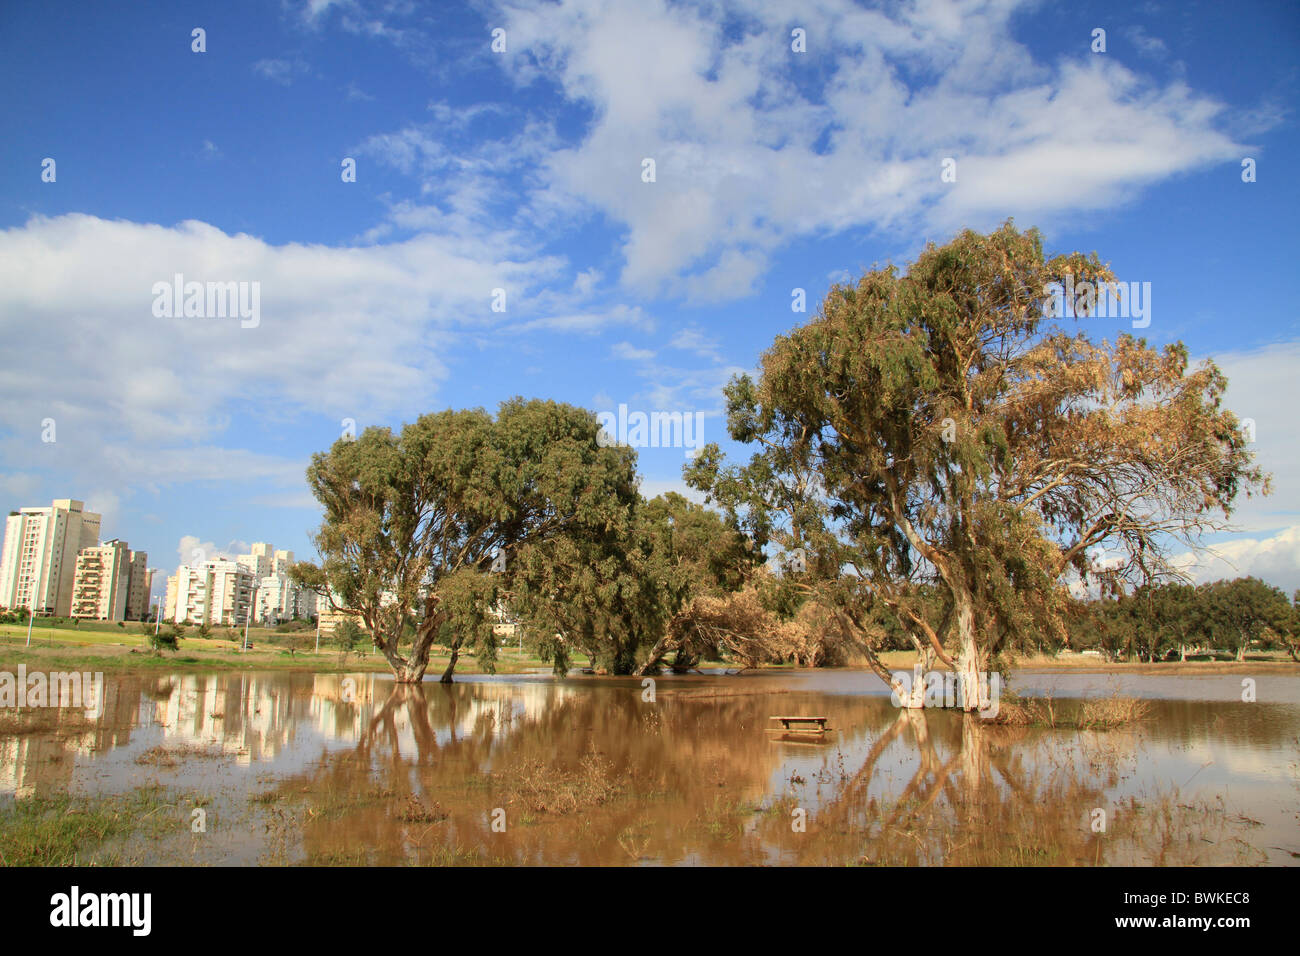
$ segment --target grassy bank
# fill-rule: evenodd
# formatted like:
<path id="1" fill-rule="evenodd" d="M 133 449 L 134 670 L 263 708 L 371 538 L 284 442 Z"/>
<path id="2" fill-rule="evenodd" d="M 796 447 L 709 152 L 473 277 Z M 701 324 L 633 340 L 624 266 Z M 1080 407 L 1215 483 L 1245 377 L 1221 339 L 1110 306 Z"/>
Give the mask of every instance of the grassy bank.
<path id="1" fill-rule="evenodd" d="M 314 650 L 314 632 L 291 636 L 260 627 L 249 630 L 250 651 L 242 651 L 243 634 L 223 627 L 209 637 L 185 636 L 176 652 L 155 653 L 136 623 L 120 628 L 109 622 L 84 622 L 79 626 L 37 626 L 27 647 L 25 625 L 0 625 L 0 667 L 12 668 L 22 664 L 36 668 L 108 671 L 137 671 L 292 670 L 322 672 L 389 672 L 388 664 L 379 653 L 368 647 L 343 655 L 338 648 L 324 644 L 319 652 Z M 1206 659 L 1151 664 L 1143 662 L 1106 662 L 1095 657 L 1076 654 L 1030 657 L 1017 662 L 1016 669 L 1068 671 L 1078 673 L 1123 673 L 1173 676 L 1224 673 L 1300 675 L 1300 665 L 1282 653 L 1249 655 L 1245 662 Z M 514 645 L 499 647 L 496 673 L 511 674 L 549 667 L 548 663 Z M 914 651 L 888 651 L 880 657 L 890 670 L 911 670 L 916 659 Z M 471 654 L 461 653 L 456 672 L 462 674 L 483 673 Z M 437 676 L 447 665 L 448 656 L 434 654 L 427 673 Z M 705 662 L 704 667 L 733 667 L 723 662 Z"/>
<path id="2" fill-rule="evenodd" d="M 241 651 L 241 644 L 227 638 L 183 637 L 178 651 L 155 653 L 148 645 L 146 637 L 138 633 L 55 629 L 33 636 L 31 647 L 26 646 L 25 630 L 0 626 L 0 667 L 12 668 L 24 663 L 28 668 L 130 672 L 181 671 L 296 670 L 318 672 L 389 672 L 389 667 L 383 656 L 370 649 L 343 655 L 338 649 L 323 647 L 318 654 L 313 648 L 292 651 L 274 641 L 278 634 L 250 632 L 251 650 Z M 526 652 L 521 655 L 517 648 L 503 647 L 498 649 L 497 673 L 519 673 L 548 665 Z M 461 654 L 456 673 L 482 673 L 472 655 Z M 430 658 L 429 673 L 436 676 L 446 667 L 449 657 L 436 654 Z"/>

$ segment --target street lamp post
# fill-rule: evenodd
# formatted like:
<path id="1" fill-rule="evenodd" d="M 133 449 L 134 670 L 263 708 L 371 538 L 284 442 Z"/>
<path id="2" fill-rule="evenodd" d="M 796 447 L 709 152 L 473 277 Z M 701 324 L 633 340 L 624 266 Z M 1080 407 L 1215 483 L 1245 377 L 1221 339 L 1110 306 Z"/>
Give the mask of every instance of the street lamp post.
<path id="1" fill-rule="evenodd" d="M 26 646 L 30 647 L 32 632 L 32 628 L 34 621 L 34 611 L 29 608 L 29 626 L 27 636 Z"/>

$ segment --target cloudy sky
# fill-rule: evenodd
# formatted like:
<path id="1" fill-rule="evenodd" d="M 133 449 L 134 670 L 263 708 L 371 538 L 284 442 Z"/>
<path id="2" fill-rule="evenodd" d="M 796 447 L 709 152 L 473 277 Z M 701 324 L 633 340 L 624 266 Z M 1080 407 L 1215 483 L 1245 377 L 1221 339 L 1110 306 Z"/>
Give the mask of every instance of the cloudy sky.
<path id="1" fill-rule="evenodd" d="M 394 425 L 443 407 L 489 407 L 513 395 L 551 397 L 593 409 L 704 413 L 704 441 L 723 440 L 720 387 L 795 323 L 791 290 L 805 289 L 811 313 L 830 284 L 889 260 L 904 265 L 929 240 L 944 242 L 963 227 L 1039 226 L 1051 251 L 1096 250 L 1123 280 L 1152 283 L 1150 342 L 1181 341 L 1228 372 L 1230 407 L 1256 422 L 1257 454 L 1274 475 L 1274 496 L 1245 503 L 1198 575 L 1258 574 L 1287 589 L 1300 587 L 1300 326 L 1291 294 L 1297 273 L 1297 101 L 1300 10 L 1295 4 L 908 2 L 869 7 L 842 0 L 699 2 L 420 3 L 397 0 L 158 3 L 7 3 L 0 12 L 0 504 L 7 510 L 74 496 L 105 515 L 104 537 L 122 536 L 168 573 L 195 547 L 231 552 L 260 539 L 307 556 L 319 513 L 305 487 L 304 466 L 350 426 Z M 184 280 L 258 283 L 258 320 L 158 315 L 154 284 Z M 683 449 L 642 450 L 646 492 L 679 486 Z M 1090 319 L 1093 335 L 1114 338 L 1130 321 Z"/>

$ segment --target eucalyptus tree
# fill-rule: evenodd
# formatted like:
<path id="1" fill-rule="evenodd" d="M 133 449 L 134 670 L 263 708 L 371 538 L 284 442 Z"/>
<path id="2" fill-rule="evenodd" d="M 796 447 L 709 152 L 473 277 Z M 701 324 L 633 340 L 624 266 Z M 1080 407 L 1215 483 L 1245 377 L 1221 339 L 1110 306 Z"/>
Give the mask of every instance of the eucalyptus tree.
<path id="1" fill-rule="evenodd" d="M 774 632 L 777 618 L 759 603 L 756 594 L 741 598 L 742 589 L 751 584 L 763 560 L 762 552 L 720 513 L 672 491 L 648 502 L 643 512 L 645 525 L 657 555 L 671 616 L 635 672 L 641 674 L 658 667 L 668 653 L 674 654 L 673 668 L 680 671 L 696 666 L 703 657 L 726 656 L 728 649 L 745 649 L 742 655 L 751 666 L 763 656 L 752 649 L 771 645 L 759 632 Z"/>
<path id="2" fill-rule="evenodd" d="M 522 621 L 542 659 L 551 661 L 556 674 L 566 673 L 578 652 L 586 655 L 600 672 L 629 675 L 636 668 L 640 650 L 655 640 L 667 622 L 677 595 L 664 563 L 645 527 L 639 499 L 630 499 L 602 527 L 590 527 L 585 534 L 561 536 L 531 541 L 521 548 L 511 576 L 510 610 Z"/>
<path id="3" fill-rule="evenodd" d="M 490 614 L 507 589 L 520 553 L 563 539 L 585 541 L 620 523 L 636 497 L 634 454 L 626 448 L 601 446 L 597 418 L 588 411 L 555 402 L 516 398 L 502 404 L 495 418 L 484 410 L 450 410 L 422 416 L 395 434 L 388 428 L 370 427 L 354 439 L 340 438 L 328 452 L 314 455 L 307 473 L 309 485 L 326 513 L 315 540 L 322 562 L 295 566 L 294 576 L 326 596 L 334 606 L 357 613 L 401 683 L 422 680 L 435 641 L 448 645 L 451 657 L 441 680 L 450 681 L 462 647 L 469 643 L 488 667 L 496 659 Z"/>
<path id="4" fill-rule="evenodd" d="M 1216 647 L 1221 647 L 1233 653 L 1236 661 L 1244 661 L 1246 652 L 1252 643 L 1271 637 L 1275 640 L 1289 633 L 1292 626 L 1294 609 L 1283 591 L 1255 577 L 1231 579 L 1202 584 L 1199 589 L 1200 605 L 1205 630 Z"/>
<path id="5" fill-rule="evenodd" d="M 856 283 L 833 286 L 813 320 L 778 338 L 762 358 L 758 379 L 740 375 L 726 389 L 731 438 L 758 447 L 746 464 L 728 465 L 712 445 L 686 469 L 687 481 L 785 548 L 803 549 L 810 588 L 821 589 L 865 636 L 863 609 L 881 601 L 914 639 L 976 688 L 985 665 L 1028 633 L 1048 633 L 1061 642 L 1070 581 L 1104 580 L 1114 587 L 1148 583 L 1177 573 L 1168 556 L 1226 522 L 1238 494 L 1268 489 L 1237 418 L 1219 405 L 1227 380 L 1211 362 L 1192 369 L 1181 343 L 1157 349 L 1129 335 L 1097 343 L 1055 314 L 1053 289 L 1079 289 L 1073 311 L 1085 314 L 1113 273 L 1093 254 L 1045 255 L 1038 231 L 1019 232 L 1010 222 L 987 236 L 967 231 L 940 248 L 930 243 L 903 275 L 893 266 L 872 269 Z M 925 585 L 943 596 L 938 610 L 921 600 Z M 873 668 L 888 682 L 893 680 L 864 638 Z M 983 702 L 966 695 L 968 711 Z"/>
<path id="6" fill-rule="evenodd" d="M 586 654 L 598 670 L 616 674 L 641 674 L 674 648 L 667 639 L 670 622 L 695 596 L 711 590 L 739 587 L 756 558 L 738 532 L 725 526 L 718 514 L 671 492 L 647 502 L 638 496 L 600 528 L 589 528 L 587 533 L 535 541 L 520 549 L 508 598 L 511 610 L 522 619 L 543 659 L 552 661 L 557 673 L 564 673 L 573 662 L 575 653 Z"/>

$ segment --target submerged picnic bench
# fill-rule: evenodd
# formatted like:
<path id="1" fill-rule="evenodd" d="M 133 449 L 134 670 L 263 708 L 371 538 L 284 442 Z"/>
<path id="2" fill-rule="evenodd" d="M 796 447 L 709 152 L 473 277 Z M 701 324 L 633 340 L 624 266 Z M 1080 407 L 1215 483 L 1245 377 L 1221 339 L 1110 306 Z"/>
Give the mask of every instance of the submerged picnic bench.
<path id="1" fill-rule="evenodd" d="M 786 731 L 791 731 L 811 733 L 826 733 L 828 717 L 804 716 L 771 716 L 769 720 L 780 721 Z"/>

